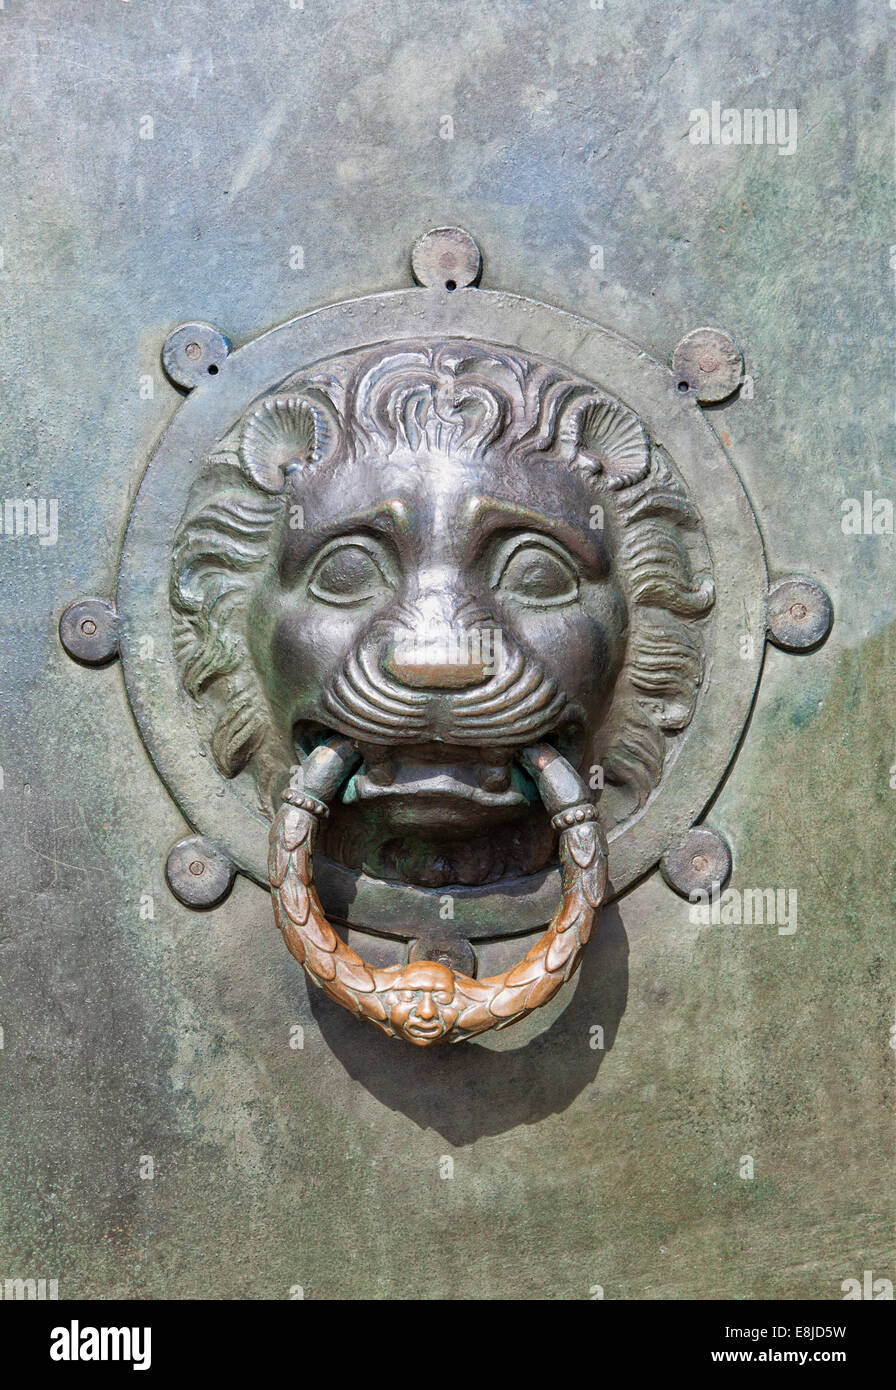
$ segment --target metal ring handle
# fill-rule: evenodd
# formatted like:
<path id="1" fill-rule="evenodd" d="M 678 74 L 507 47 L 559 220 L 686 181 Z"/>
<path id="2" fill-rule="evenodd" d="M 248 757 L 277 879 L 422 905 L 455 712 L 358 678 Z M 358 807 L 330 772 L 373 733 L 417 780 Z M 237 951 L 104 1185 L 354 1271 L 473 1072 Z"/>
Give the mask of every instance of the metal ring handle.
<path id="1" fill-rule="evenodd" d="M 313 884 L 313 847 L 320 816 L 361 757 L 348 739 L 334 738 L 312 752 L 303 765 L 303 789 L 289 790 L 271 828 L 268 867 L 275 919 L 288 948 L 312 980 L 337 1002 L 390 1034 L 420 1046 L 465 1039 L 490 1029 L 510 1026 L 547 1002 L 575 972 L 599 914 L 607 886 L 607 844 L 585 786 L 569 763 L 548 744 L 528 746 L 517 756 L 533 777 L 559 836 L 562 900 L 544 934 L 518 963 L 500 975 L 476 980 L 436 961 L 421 960 L 387 968 L 374 968 L 344 943 L 327 920 Z"/>

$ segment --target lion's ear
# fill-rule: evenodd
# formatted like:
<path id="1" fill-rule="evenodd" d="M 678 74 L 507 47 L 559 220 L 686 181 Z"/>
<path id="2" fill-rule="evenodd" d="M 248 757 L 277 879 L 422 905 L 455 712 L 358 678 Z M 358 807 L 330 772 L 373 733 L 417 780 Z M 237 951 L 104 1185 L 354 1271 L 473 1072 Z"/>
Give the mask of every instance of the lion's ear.
<path id="1" fill-rule="evenodd" d="M 317 463 L 332 451 L 339 430 L 333 404 L 322 394 L 269 397 L 262 401 L 247 418 L 242 429 L 239 452 L 243 470 L 263 491 L 279 494 L 289 473 Z"/>
<path id="2" fill-rule="evenodd" d="M 564 452 L 572 463 L 585 466 L 591 472 L 600 474 L 610 489 L 624 488 L 642 480 L 648 473 L 650 465 L 650 447 L 645 429 L 636 415 L 618 402 L 594 396 L 576 400 L 568 409 L 557 430 Z"/>

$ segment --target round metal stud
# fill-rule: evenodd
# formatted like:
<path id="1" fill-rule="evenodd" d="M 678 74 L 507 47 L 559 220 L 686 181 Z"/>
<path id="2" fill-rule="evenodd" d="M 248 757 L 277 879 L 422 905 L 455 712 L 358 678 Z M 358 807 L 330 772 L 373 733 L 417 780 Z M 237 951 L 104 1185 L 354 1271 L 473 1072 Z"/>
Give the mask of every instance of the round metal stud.
<path id="1" fill-rule="evenodd" d="M 200 836 L 192 836 L 179 841 L 170 851 L 166 864 L 166 876 L 170 889 L 181 902 L 192 908 L 210 908 L 222 902 L 231 891 L 236 869 L 228 856 L 209 840 Z"/>
<path id="2" fill-rule="evenodd" d="M 477 961 L 474 950 L 469 941 L 461 937 L 430 938 L 422 938 L 412 941 L 408 953 L 408 963 L 426 960 L 445 964 L 456 973 L 462 973 L 474 979 L 476 973 Z"/>
<path id="3" fill-rule="evenodd" d="M 804 577 L 794 577 L 774 583 L 768 591 L 767 622 L 770 641 L 786 651 L 802 651 L 817 646 L 827 635 L 833 623 L 833 608 L 828 595 L 818 584 Z"/>
<path id="4" fill-rule="evenodd" d="M 97 597 L 85 597 L 70 604 L 61 615 L 59 623 L 59 634 L 62 645 L 69 656 L 80 663 L 91 666 L 102 666 L 118 656 L 118 615 L 114 604 L 105 599 Z"/>
<path id="5" fill-rule="evenodd" d="M 742 354 L 737 344 L 730 334 L 715 328 L 698 328 L 685 335 L 674 349 L 671 366 L 678 392 L 683 395 L 693 394 L 700 403 L 713 403 L 726 399 L 737 389 L 743 377 L 744 363 Z"/>
<path id="6" fill-rule="evenodd" d="M 417 241 L 412 252 L 411 261 L 414 278 L 423 286 L 451 291 L 473 285 L 481 272 L 481 253 L 475 239 L 460 227 L 445 227 L 429 231 Z"/>
<path id="7" fill-rule="evenodd" d="M 162 350 L 162 364 L 166 373 L 174 383 L 189 390 L 206 380 L 214 378 L 231 350 L 231 342 L 220 330 L 210 324 L 202 322 L 191 322 L 178 327 L 167 337 Z"/>
<path id="8" fill-rule="evenodd" d="M 709 893 L 714 886 L 720 888 L 727 882 L 732 866 L 731 851 L 725 839 L 716 831 L 706 826 L 693 827 L 665 853 L 660 865 L 662 874 L 669 886 L 684 897 L 690 898 L 693 893 Z"/>

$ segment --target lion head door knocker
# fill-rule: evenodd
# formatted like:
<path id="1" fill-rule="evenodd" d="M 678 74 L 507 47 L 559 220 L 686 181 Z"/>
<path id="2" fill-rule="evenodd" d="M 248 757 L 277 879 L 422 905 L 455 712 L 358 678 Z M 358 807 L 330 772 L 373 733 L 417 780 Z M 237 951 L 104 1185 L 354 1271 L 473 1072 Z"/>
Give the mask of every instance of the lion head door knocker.
<path id="1" fill-rule="evenodd" d="M 790 651 L 817 645 L 832 621 L 826 594 L 804 577 L 769 583 L 760 532 L 740 480 L 699 405 L 729 397 L 742 382 L 743 358 L 727 333 L 698 328 L 677 346 L 670 370 L 615 334 L 539 302 L 478 287 L 480 252 L 470 235 L 450 227 L 423 236 L 411 259 L 419 286 L 338 304 L 294 319 L 236 350 L 209 324 L 187 323 L 167 338 L 162 359 L 170 378 L 190 392 L 153 456 L 134 504 L 122 553 L 117 603 L 82 598 L 63 613 L 60 637 L 72 657 L 98 664 L 120 652 L 132 711 L 156 766 L 196 832 L 168 855 L 168 883 L 185 904 L 209 907 L 224 897 L 238 869 L 271 889 L 275 919 L 291 952 L 328 996 L 391 1035 L 423 1047 L 509 1026 L 546 1003 L 575 972 L 603 905 L 660 861 L 669 884 L 684 894 L 725 882 L 731 858 L 723 837 L 699 821 L 738 746 L 759 676 L 766 635 Z M 490 944 L 522 937 L 519 956 L 497 974 L 479 969 Z M 367 932 L 392 945 L 394 960 L 373 964 L 361 954 Z M 141 657 L 150 636 L 155 660 Z"/>

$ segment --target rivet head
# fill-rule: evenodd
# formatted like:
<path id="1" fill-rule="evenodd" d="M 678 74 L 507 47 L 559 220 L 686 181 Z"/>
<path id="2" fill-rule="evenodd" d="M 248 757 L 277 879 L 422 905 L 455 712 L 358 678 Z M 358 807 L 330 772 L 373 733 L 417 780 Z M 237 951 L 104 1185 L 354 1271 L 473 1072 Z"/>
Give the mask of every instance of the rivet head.
<path id="1" fill-rule="evenodd" d="M 414 277 L 421 286 L 451 291 L 472 286 L 478 278 L 481 270 L 481 252 L 474 238 L 461 227 L 443 227 L 429 231 L 417 241 L 412 251 L 411 262 Z"/>
<path id="2" fill-rule="evenodd" d="M 797 576 L 776 582 L 770 587 L 767 599 L 767 623 L 770 640 L 782 649 L 790 651 L 802 651 L 817 646 L 827 635 L 833 623 L 833 609 L 830 599 L 820 585 L 805 577 Z"/>
<path id="3" fill-rule="evenodd" d="M 730 396 L 742 382 L 744 368 L 743 356 L 733 337 L 721 329 L 705 327 L 693 330 L 680 340 L 673 352 L 671 367 L 677 390 L 682 395 L 694 395 L 701 404 L 721 401 Z"/>
<path id="4" fill-rule="evenodd" d="M 187 906 L 198 909 L 216 906 L 227 897 L 232 887 L 235 871 L 232 861 L 212 841 L 200 836 L 190 836 L 178 842 L 169 853 L 166 864 L 166 875 L 169 886 L 176 897 Z"/>
<path id="5" fill-rule="evenodd" d="M 660 864 L 661 871 L 668 884 L 681 895 L 690 898 L 693 893 L 709 893 L 714 886 L 723 887 L 731 873 L 732 859 L 730 848 L 721 834 L 708 826 L 699 826 L 691 829 L 667 851 Z"/>
<path id="6" fill-rule="evenodd" d="M 74 602 L 65 609 L 60 618 L 59 627 L 60 640 L 67 654 L 82 665 L 101 666 L 118 656 L 118 615 L 114 604 L 108 600 L 97 597 L 85 597 Z"/>
<path id="7" fill-rule="evenodd" d="M 167 337 L 162 350 L 162 364 L 166 373 L 175 384 L 189 390 L 203 382 L 214 380 L 231 350 L 231 342 L 220 330 L 208 323 L 192 322 L 178 327 Z"/>

